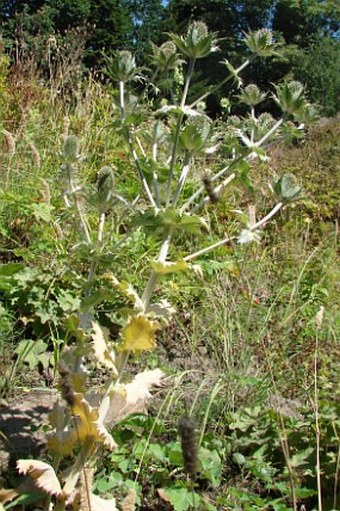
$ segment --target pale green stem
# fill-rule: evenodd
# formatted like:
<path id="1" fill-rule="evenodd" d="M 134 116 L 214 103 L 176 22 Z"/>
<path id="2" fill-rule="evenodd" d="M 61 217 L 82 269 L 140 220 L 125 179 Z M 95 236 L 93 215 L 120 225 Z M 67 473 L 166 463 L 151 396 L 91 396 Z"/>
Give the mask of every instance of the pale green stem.
<path id="1" fill-rule="evenodd" d="M 213 87 L 207 92 L 194 101 L 190 106 L 190 108 L 194 108 L 199 102 L 203 101 L 212 94 L 214 93 L 221 87 L 234 78 L 235 77 L 231 74 L 230 74 Z M 234 71 L 238 75 L 244 68 L 248 66 L 252 59 L 252 58 L 245 60 L 245 62 Z"/>
<path id="2" fill-rule="evenodd" d="M 159 274 L 157 272 L 153 271 L 148 280 L 146 287 L 142 296 L 142 300 L 144 308 L 146 312 L 152 295 L 157 284 L 159 278 Z M 104 399 L 111 394 L 116 384 L 121 380 L 122 376 L 127 364 L 130 355 L 130 351 L 126 351 L 124 354 L 122 359 L 118 376 L 118 380 L 111 382 L 106 391 L 102 399 L 102 403 L 99 407 L 99 414 L 102 415 L 102 409 L 105 405 Z M 165 234 L 163 242 L 159 252 L 158 261 L 161 262 L 165 262 L 168 252 L 171 240 L 172 232 L 172 228 L 169 228 Z"/>
<path id="3" fill-rule="evenodd" d="M 64 484 L 63 490 L 68 496 L 74 490 L 78 482 L 80 476 L 85 466 L 87 460 L 93 452 L 94 446 L 94 441 L 91 437 L 82 443 L 80 451 L 78 455 Z"/>
<path id="4" fill-rule="evenodd" d="M 126 139 L 128 143 L 130 151 L 140 179 L 143 187 L 149 200 L 153 207 L 156 207 L 156 204 L 146 179 L 142 170 L 136 150 L 134 148 L 130 132 L 127 128 L 124 129 L 125 133 Z M 123 126 L 126 117 L 125 100 L 125 85 L 123 81 L 119 81 L 119 94 L 120 102 L 121 118 Z"/>
<path id="5" fill-rule="evenodd" d="M 215 249 L 235 239 L 235 237 L 227 237 L 223 239 L 198 251 L 183 258 L 183 260 L 187 262 L 200 256 L 210 252 Z M 271 212 L 258 222 L 249 228 L 250 231 L 254 231 L 260 228 L 271 218 L 280 210 L 284 203 L 278 203 Z"/>
<path id="6" fill-rule="evenodd" d="M 81 226 L 84 232 L 86 240 L 88 244 L 91 244 L 91 239 L 88 227 L 84 216 L 81 207 L 79 199 L 75 185 L 74 185 L 72 177 L 73 169 L 71 164 L 66 164 L 69 178 L 68 177 L 69 185 L 69 189 L 70 193 L 74 196 L 74 201 L 79 218 Z"/>
<path id="7" fill-rule="evenodd" d="M 160 207 L 161 203 L 159 189 L 158 177 L 156 172 L 153 172 L 153 187 L 155 199 L 158 206 Z M 152 146 L 152 160 L 157 163 L 157 155 L 158 147 L 157 143 L 153 143 Z"/>
<path id="8" fill-rule="evenodd" d="M 153 271 L 149 279 L 143 294 L 142 297 L 142 301 L 144 306 L 144 310 L 147 310 L 148 305 L 151 297 L 157 284 L 159 278 L 159 274 L 155 271 Z M 158 262 L 165 262 L 169 250 L 171 239 L 172 233 L 172 229 L 168 229 L 165 235 L 164 240 L 161 247 L 158 258 Z"/>
<path id="9" fill-rule="evenodd" d="M 253 121 L 256 121 L 255 113 L 255 109 L 253 105 L 251 108 L 251 117 Z M 254 127 L 252 127 L 251 132 L 251 138 L 250 138 L 252 145 L 254 142 L 254 131 L 255 131 Z"/>
<path id="10" fill-rule="evenodd" d="M 281 126 L 285 119 L 286 117 L 284 116 L 286 115 L 282 116 L 264 136 L 257 142 L 255 144 L 256 147 L 259 147 L 264 144 L 277 129 Z"/>
<path id="11" fill-rule="evenodd" d="M 172 203 L 173 207 L 176 207 L 178 200 L 183 189 L 185 185 L 190 167 L 191 155 L 191 154 L 187 152 L 185 156 L 185 157 L 181 174 L 175 191 Z"/>
<path id="12" fill-rule="evenodd" d="M 252 225 L 249 229 L 250 231 L 254 231 L 260 228 L 261 227 L 270 219 L 283 207 L 283 203 L 281 202 L 279 202 L 266 216 L 256 223 Z"/>
<path id="13" fill-rule="evenodd" d="M 229 242 L 234 239 L 236 239 L 233 237 L 227 237 L 223 239 L 198 251 L 183 258 L 183 260 L 187 262 L 200 256 L 210 252 L 215 249 Z"/>
<path id="14" fill-rule="evenodd" d="M 166 199 L 166 204 L 168 208 L 171 200 L 171 188 L 173 177 L 174 169 L 177 153 L 180 132 L 181 126 L 184 116 L 183 112 L 181 112 L 178 118 L 176 127 L 172 152 L 170 163 Z M 195 64 L 195 59 L 191 59 L 189 62 L 188 70 L 184 87 L 181 101 L 180 108 L 183 109 L 186 103 L 187 97 L 194 68 Z"/>
<path id="15" fill-rule="evenodd" d="M 315 423 L 316 445 L 316 474 L 317 478 L 318 500 L 318 511 L 322 511 L 323 508 L 322 503 L 322 490 L 321 473 L 320 450 L 320 441 L 321 435 L 320 431 L 319 408 L 319 400 L 318 377 L 318 367 L 319 345 L 319 334 L 317 329 L 316 334 L 316 338 L 314 360 L 314 401 Z"/>

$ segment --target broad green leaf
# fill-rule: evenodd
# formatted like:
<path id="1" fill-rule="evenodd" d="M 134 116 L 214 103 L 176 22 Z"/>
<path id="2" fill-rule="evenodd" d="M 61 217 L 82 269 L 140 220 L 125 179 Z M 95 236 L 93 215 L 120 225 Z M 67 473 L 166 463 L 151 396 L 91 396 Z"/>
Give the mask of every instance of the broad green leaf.
<path id="1" fill-rule="evenodd" d="M 185 488 L 168 488 L 164 489 L 159 489 L 158 492 L 159 496 L 165 501 L 170 503 L 175 511 L 186 511 L 191 508 L 195 506 L 196 507 L 200 502 L 200 496 L 197 494 L 192 492 Z"/>
<path id="2" fill-rule="evenodd" d="M 3 276 L 11 276 L 13 275 L 24 268 L 24 264 L 22 263 L 6 263 L 8 264 L 4 264 L 0 265 L 0 277 Z"/>
<path id="3" fill-rule="evenodd" d="M 44 368 L 48 367 L 50 356 L 46 352 L 48 345 L 41 339 L 35 340 L 23 339 L 14 351 L 18 356 L 18 361 L 21 363 L 28 363 L 30 370 L 37 366 L 40 361 Z"/>
<path id="4" fill-rule="evenodd" d="M 214 487 L 216 487 L 220 484 L 223 467 L 221 459 L 217 451 L 201 447 L 199 451 L 199 459 L 201 467 L 201 472 L 204 477 L 209 480 Z"/>

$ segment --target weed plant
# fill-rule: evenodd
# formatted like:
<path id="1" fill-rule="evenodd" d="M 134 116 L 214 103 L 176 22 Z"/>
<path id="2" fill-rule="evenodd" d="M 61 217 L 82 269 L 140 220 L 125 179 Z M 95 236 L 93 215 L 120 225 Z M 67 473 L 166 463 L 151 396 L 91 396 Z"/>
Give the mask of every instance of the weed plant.
<path id="1" fill-rule="evenodd" d="M 54 133 L 63 131 L 63 138 L 41 157 L 37 125 L 51 104 L 58 110 L 55 94 L 37 109 L 28 108 L 17 116 L 26 123 L 3 134 L 6 149 L 2 214 L 7 263 L 1 266 L 0 287 L 7 310 L 16 310 L 28 330 L 16 353 L 20 360 L 50 364 L 58 378 L 61 397 L 49 418 L 53 429 L 48 438 L 49 460 L 18 460 L 18 472 L 30 477 L 37 491 L 45 497 L 44 509 L 116 509 L 116 499 L 100 497 L 91 489 L 97 454 L 107 447 L 111 463 L 100 471 L 93 487 L 102 493 L 114 489 L 123 510 L 141 504 L 148 509 L 168 503 L 175 509 L 257 509 L 298 510 L 301 502 L 315 493 L 304 481 L 315 476 L 312 459 L 316 450 L 316 489 L 320 508 L 331 509 L 322 498 L 323 459 L 331 458 L 329 481 L 333 489 L 332 507 L 337 506 L 336 477 L 339 471 L 339 455 L 336 449 L 338 422 L 320 406 L 320 344 L 324 335 L 333 337 L 332 327 L 323 335 L 321 325 L 311 330 L 314 342 L 313 396 L 309 385 L 315 429 L 315 450 L 309 450 L 311 419 L 288 403 L 293 412 L 285 416 L 276 378 L 279 357 L 268 351 L 268 324 L 281 316 L 276 335 L 281 335 L 287 324 L 293 332 L 295 318 L 305 322 L 305 303 L 314 305 L 307 319 L 311 322 L 317 313 L 314 302 L 301 293 L 308 265 L 302 264 L 285 308 L 288 291 L 262 282 L 264 297 L 257 297 L 258 282 L 252 283 L 248 271 L 267 272 L 256 245 L 266 224 L 300 196 L 300 188 L 292 174 L 278 176 L 271 184 L 271 195 L 262 214 L 250 198 L 246 209 L 226 207 L 224 228 L 213 229 L 220 221 L 219 213 L 211 214 L 212 208 L 236 181 L 251 192 L 250 170 L 258 160 L 266 161 L 266 148 L 275 140 L 300 134 L 303 124 L 315 117 L 313 108 L 306 100 L 301 83 L 288 81 L 276 86 L 271 96 L 283 111 L 279 120 L 256 112 L 257 105 L 268 96 L 252 84 L 244 85 L 240 74 L 256 58 L 274 56 L 278 48 L 267 29 L 245 35 L 248 58 L 236 69 L 225 59 L 226 77 L 218 87 L 231 80 L 238 89 L 238 97 L 250 110 L 245 118 L 230 117 L 225 125 L 213 122 L 204 110 L 204 101 L 216 88 L 187 104 L 196 61 L 218 50 L 218 39 L 203 23 L 194 22 L 183 37 L 173 33 L 161 47 L 152 46 L 149 70 L 138 69 L 132 54 L 123 50 L 107 62 L 106 74 L 114 82 L 112 107 L 106 91 L 91 80 L 83 94 L 79 91 L 66 119 L 57 114 L 49 123 L 48 139 L 52 142 Z M 164 375 L 158 367 L 129 376 L 136 359 L 156 349 L 156 332 L 173 321 L 176 311 L 170 300 L 186 279 L 185 272 L 202 281 L 202 268 L 213 274 L 223 269 L 234 275 L 234 280 L 221 281 L 224 292 L 217 307 L 215 297 L 206 303 L 198 330 L 215 318 L 214 333 L 204 332 L 206 350 L 221 375 L 204 395 L 198 413 L 203 428 L 197 437 L 198 475 L 189 484 L 182 468 L 187 456 L 160 425 L 166 446 L 149 441 L 159 422 L 131 414 L 143 412 L 152 387 L 160 384 Z M 86 363 L 106 368 L 106 383 L 94 393 L 88 393 Z M 142 504 L 136 483 L 141 477 L 144 487 L 148 479 L 144 463 L 151 463 L 152 489 Z M 23 496 L 20 488 L 3 492 L 1 501 L 25 504 L 33 495 Z M 28 174 L 18 177 L 30 162 L 37 169 L 32 180 L 36 190 L 38 175 L 42 178 L 36 195 L 30 196 Z M 169 415 L 179 384 L 175 383 L 160 408 Z M 195 412 L 205 384 L 203 380 L 187 413 Z M 303 438 L 303 449 L 289 443 L 296 430 Z M 209 254 L 227 255 L 228 263 L 208 260 Z M 327 444 L 319 444 L 323 429 L 327 430 Z M 256 319 L 256 300 L 265 305 Z M 43 356 L 51 343 L 54 349 L 52 357 Z M 292 349 L 281 336 L 282 351 Z M 249 300 L 248 307 L 239 302 L 242 295 Z M 61 169 L 54 163 L 60 150 Z M 225 487 L 224 480 L 233 480 L 232 488 Z M 207 424 L 220 435 L 212 437 Z M 12 218 L 19 218 L 17 234 Z M 127 430 L 116 425 L 126 420 Z M 236 254 L 241 259 L 236 265 L 232 260 Z M 22 144 L 30 153 L 18 151 Z M 244 406 L 249 398 L 255 406 Z M 199 345 L 192 337 L 191 346 Z"/>

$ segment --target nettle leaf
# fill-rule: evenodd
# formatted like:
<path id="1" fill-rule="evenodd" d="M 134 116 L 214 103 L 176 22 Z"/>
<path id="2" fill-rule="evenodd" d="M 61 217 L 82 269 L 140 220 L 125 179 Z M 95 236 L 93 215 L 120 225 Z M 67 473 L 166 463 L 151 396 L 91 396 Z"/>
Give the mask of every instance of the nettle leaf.
<path id="1" fill-rule="evenodd" d="M 116 375 L 118 375 L 115 362 L 115 356 L 114 352 L 110 350 L 108 346 L 109 338 L 109 331 L 106 327 L 101 327 L 98 323 L 92 322 L 92 325 L 94 333 L 92 335 L 92 346 L 96 357 L 98 361 L 104 365 L 109 369 Z"/>
<path id="2" fill-rule="evenodd" d="M 120 351 L 130 351 L 136 353 L 144 351 L 149 351 L 154 349 L 156 345 L 155 342 L 155 333 L 159 326 L 157 322 L 149 320 L 146 316 L 141 314 L 131 317 L 128 324 L 122 329 L 121 336 L 122 341 L 120 345 Z"/>
<path id="3" fill-rule="evenodd" d="M 195 507 L 200 503 L 201 499 L 199 495 L 190 491 L 185 488 L 167 488 L 165 489 L 158 489 L 158 493 L 162 500 L 166 502 L 170 503 L 175 511 L 185 511 L 195 506 Z"/>
<path id="4" fill-rule="evenodd" d="M 216 450 L 210 450 L 206 448 L 201 447 L 199 451 L 199 459 L 201 467 L 201 472 L 205 478 L 209 480 L 214 487 L 218 487 L 221 481 L 221 477 L 223 466 L 220 456 Z"/>
<path id="5" fill-rule="evenodd" d="M 17 466 L 19 473 L 24 475 L 28 475 L 34 480 L 37 487 L 41 489 L 50 495 L 58 496 L 62 494 L 61 486 L 53 468 L 48 464 L 44 462 L 36 460 L 27 460 L 23 459 L 17 461 Z"/>
<path id="6" fill-rule="evenodd" d="M 46 353 L 48 346 L 42 339 L 35 340 L 23 339 L 14 351 L 18 356 L 20 363 L 27 363 L 30 369 L 35 368 L 40 362 L 44 368 L 47 368 L 49 364 L 51 356 Z"/>
<path id="7" fill-rule="evenodd" d="M 37 220 L 41 220 L 45 222 L 51 222 L 52 220 L 52 212 L 54 208 L 53 206 L 47 203 L 34 203 L 29 206 L 29 207 L 32 213 Z"/>

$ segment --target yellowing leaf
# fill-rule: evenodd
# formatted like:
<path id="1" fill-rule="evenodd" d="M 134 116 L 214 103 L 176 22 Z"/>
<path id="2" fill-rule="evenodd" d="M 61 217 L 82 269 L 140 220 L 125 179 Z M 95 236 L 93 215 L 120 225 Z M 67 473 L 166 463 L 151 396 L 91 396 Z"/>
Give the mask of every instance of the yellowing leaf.
<path id="1" fill-rule="evenodd" d="M 60 495 L 62 491 L 59 480 L 58 480 L 54 470 L 49 464 L 36 460 L 26 460 L 22 459 L 17 461 L 17 466 L 19 473 L 30 476 L 36 483 L 37 487 L 41 489 L 50 495 Z"/>
<path id="2" fill-rule="evenodd" d="M 187 262 L 183 260 L 178 260 L 180 261 L 172 262 L 168 261 L 164 262 L 156 261 L 152 262 L 152 266 L 155 271 L 160 274 L 164 274 L 173 273 L 186 270 L 190 268 L 190 267 Z"/>
<path id="3" fill-rule="evenodd" d="M 104 365 L 109 369 L 116 375 L 118 375 L 115 363 L 115 356 L 113 351 L 110 351 L 107 344 L 109 339 L 109 330 L 103 327 L 92 321 L 92 325 L 94 333 L 92 335 L 92 344 L 94 351 L 96 357 L 98 361 Z"/>
<path id="4" fill-rule="evenodd" d="M 47 443 L 49 450 L 61 455 L 64 456 L 71 454 L 78 443 L 78 438 L 76 430 L 68 430 L 66 431 L 62 431 L 56 432 L 50 435 Z"/>
<path id="5" fill-rule="evenodd" d="M 113 449 L 116 445 L 112 437 L 108 432 L 99 419 L 99 413 L 97 409 L 91 407 L 81 394 L 75 396 L 76 401 L 73 407 L 73 411 L 76 416 L 76 432 L 79 442 L 92 438 L 98 442 L 104 443 L 102 444 L 109 449 Z"/>
<path id="6" fill-rule="evenodd" d="M 155 333 L 158 328 L 158 323 L 154 321 L 151 321 L 142 315 L 138 315 L 131 318 L 128 324 L 123 329 L 121 333 L 122 342 L 119 348 L 123 351 L 127 351 L 138 352 L 151 350 L 155 348 Z"/>

